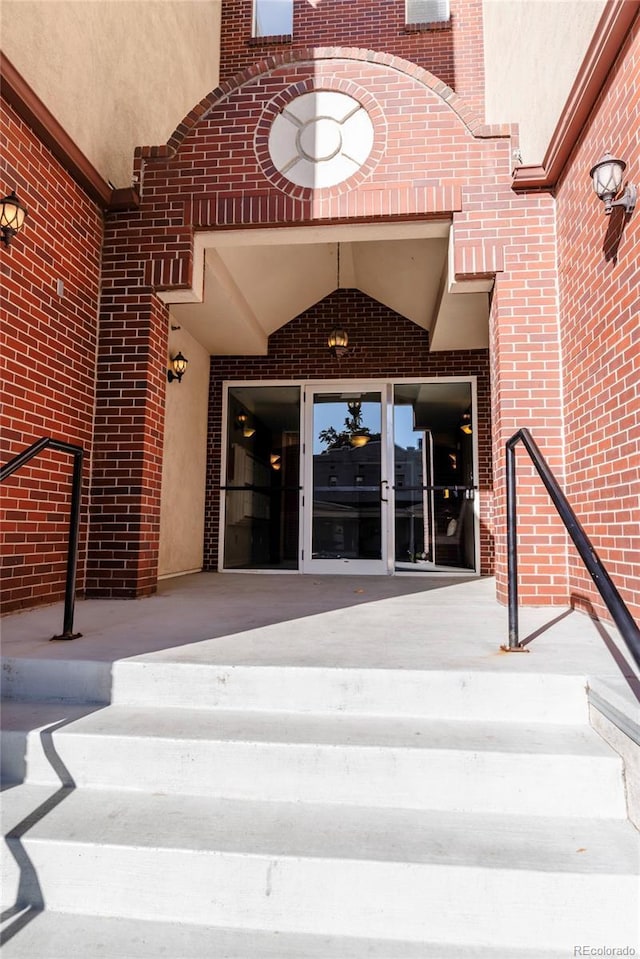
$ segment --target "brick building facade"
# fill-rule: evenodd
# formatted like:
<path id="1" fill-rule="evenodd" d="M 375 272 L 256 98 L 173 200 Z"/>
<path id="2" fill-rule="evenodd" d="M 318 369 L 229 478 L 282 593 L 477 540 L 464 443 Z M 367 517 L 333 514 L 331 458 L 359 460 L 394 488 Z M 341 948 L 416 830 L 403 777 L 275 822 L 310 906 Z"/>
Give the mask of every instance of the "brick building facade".
<path id="1" fill-rule="evenodd" d="M 220 85 L 187 114 L 165 146 L 139 147 L 134 162 L 135 191 L 99 194 L 42 129 L 11 88 L 3 117 L 6 152 L 2 174 L 4 192 L 15 188 L 30 210 L 26 227 L 2 253 L 8 346 L 2 353 L 7 400 L 2 462 L 46 433 L 80 443 L 87 449 L 79 588 L 87 595 L 133 597 L 154 592 L 158 579 L 164 463 L 171 454 L 165 434 L 172 327 L 183 325 L 199 338 L 184 307 L 208 296 L 216 263 L 229 301 L 246 304 L 251 295 L 231 275 L 225 242 L 295 244 L 301 230 L 331 244 L 350 243 L 355 227 L 375 230 L 375 242 L 392 242 L 399 224 L 426 241 L 436 229 L 448 252 L 433 298 L 486 296 L 487 347 L 435 349 L 435 327 L 418 324 L 339 281 L 268 331 L 262 350 L 212 350 L 203 568 L 216 568 L 223 381 L 313 380 L 456 376 L 477 376 L 478 530 L 482 573 L 496 572 L 499 597 L 506 589 L 504 442 L 521 426 L 531 429 L 630 607 L 639 611 L 637 490 L 640 466 L 638 418 L 638 216 L 605 218 L 588 182 L 588 169 L 599 158 L 604 140 L 626 158 L 630 179 L 638 180 L 638 4 L 610 4 L 604 21 L 619 38 L 599 54 L 599 82 L 582 78 L 580 132 L 565 122 L 563 163 L 553 177 L 544 170 L 513 176 L 517 129 L 483 123 L 482 3 L 454 1 L 446 24 L 407 26 L 398 3 L 355 3 L 347 24 L 337 0 L 315 6 L 295 0 L 292 37 L 252 38 L 250 0 L 231 0 L 223 6 Z M 63 508 L 67 494 L 67 467 L 53 453 L 5 482 L 5 610 L 52 600 L 62 594 L 64 578 Z M 564 603 L 577 592 L 601 609 L 600 602 L 568 551 L 566 535 L 528 463 L 520 463 L 521 596 L 529 603 Z M 346 119 L 317 112 L 319 104 L 355 103 L 361 137 L 372 140 L 365 158 L 342 160 Z M 319 332 L 334 324 L 347 326 L 362 351 L 336 371 Z M 338 125 L 341 139 L 334 152 L 317 144 Z M 275 134 L 278 119 L 293 115 L 291 133 Z M 302 121 L 295 115 L 309 104 L 317 111 Z M 308 178 L 326 170 L 328 179 L 318 186 Z M 301 139 L 313 127 L 313 144 Z"/>

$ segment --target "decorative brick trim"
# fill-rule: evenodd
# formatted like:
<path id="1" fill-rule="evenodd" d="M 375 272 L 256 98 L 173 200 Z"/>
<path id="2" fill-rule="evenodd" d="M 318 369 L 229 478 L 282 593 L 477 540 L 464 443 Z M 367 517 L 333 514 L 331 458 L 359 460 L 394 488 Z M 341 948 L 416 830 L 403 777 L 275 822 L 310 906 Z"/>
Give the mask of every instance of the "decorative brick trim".
<path id="1" fill-rule="evenodd" d="M 205 119 L 208 113 L 231 94 L 260 76 L 269 73 L 278 68 L 293 64 L 301 65 L 323 60 L 351 60 L 380 64 L 410 76 L 432 91 L 445 101 L 469 131 L 475 134 L 476 129 L 487 129 L 482 118 L 457 94 L 437 77 L 420 67 L 397 56 L 359 48 L 327 47 L 285 51 L 261 60 L 237 74 L 233 79 L 222 83 L 198 103 L 183 119 L 165 145 L 137 147 L 135 156 L 150 161 L 164 159 L 174 156 L 187 136 L 200 120 Z"/>
<path id="2" fill-rule="evenodd" d="M 361 222 L 385 217 L 389 218 L 421 215 L 426 218 L 432 217 L 442 219 L 462 210 L 462 191 L 459 185 L 424 187 L 407 185 L 366 190 L 359 194 L 354 193 L 332 196 L 328 190 L 322 192 L 326 195 L 309 198 L 274 193 L 269 191 L 256 191 L 249 195 L 240 192 L 196 199 L 185 205 L 185 222 L 192 224 L 194 228 L 204 230 L 223 227 L 257 226 L 287 223 L 299 225 L 321 221 L 347 219 L 351 222 Z"/>
<path id="3" fill-rule="evenodd" d="M 145 262 L 144 283 L 155 290 L 189 288 L 191 280 L 192 256 L 189 252 L 180 254 L 166 254 L 157 256 Z"/>
<path id="4" fill-rule="evenodd" d="M 403 29 L 403 33 L 407 34 L 422 33 L 447 31 L 452 30 L 453 25 L 451 16 L 447 21 L 438 21 L 406 24 Z"/>
<path id="5" fill-rule="evenodd" d="M 479 240 L 472 243 L 455 244 L 454 251 L 454 261 L 455 279 L 460 280 L 483 277 L 491 277 L 504 271 L 504 241 Z"/>
<path id="6" fill-rule="evenodd" d="M 246 42 L 247 46 L 252 48 L 270 46 L 292 42 L 293 38 L 292 34 L 283 34 L 281 35 L 274 35 L 255 37 L 249 38 Z"/>
<path id="7" fill-rule="evenodd" d="M 368 114 L 374 128 L 374 143 L 369 157 L 352 176 L 333 187 L 324 188 L 322 192 L 331 196 L 337 196 L 354 189 L 369 177 L 385 153 L 387 136 L 387 124 L 381 107 L 369 90 L 351 80 L 335 76 L 312 76 L 303 81 L 297 81 L 273 98 L 265 107 L 256 127 L 254 142 L 255 152 L 263 172 L 268 180 L 283 193 L 302 199 L 308 203 L 312 202 L 318 191 L 314 189 L 297 186 L 276 169 L 270 156 L 268 140 L 273 121 L 283 109 L 300 95 L 325 90 L 347 94 L 362 105 Z"/>

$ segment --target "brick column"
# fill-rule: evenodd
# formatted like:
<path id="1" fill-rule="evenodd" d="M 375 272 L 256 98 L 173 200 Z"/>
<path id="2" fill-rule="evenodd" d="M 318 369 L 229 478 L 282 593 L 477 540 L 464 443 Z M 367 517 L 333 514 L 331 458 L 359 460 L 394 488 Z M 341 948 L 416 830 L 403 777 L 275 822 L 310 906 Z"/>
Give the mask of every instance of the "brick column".
<path id="1" fill-rule="evenodd" d="M 498 597 L 505 602 L 507 586 L 505 442 L 522 426 L 529 429 L 561 485 L 564 479 L 563 408 L 555 250 L 555 212 L 553 199 L 548 193 L 514 198 L 510 210 L 504 210 L 511 236 L 505 250 L 505 271 L 497 276 L 492 303 L 490 325 L 495 513 L 496 570 Z M 520 446 L 517 453 L 518 561 L 521 601 L 529 606 L 567 602 L 567 539 L 564 529 L 527 454 Z"/>
<path id="2" fill-rule="evenodd" d="M 98 344 L 95 436 L 93 467 L 87 588 L 87 595 L 124 598 L 151 594 L 156 588 L 159 541 L 160 503 L 167 361 L 168 311 L 149 286 L 144 285 L 144 263 L 138 237 L 136 251 L 132 252 L 133 231 L 124 227 L 121 216 L 108 226 L 103 263 L 103 283 Z"/>

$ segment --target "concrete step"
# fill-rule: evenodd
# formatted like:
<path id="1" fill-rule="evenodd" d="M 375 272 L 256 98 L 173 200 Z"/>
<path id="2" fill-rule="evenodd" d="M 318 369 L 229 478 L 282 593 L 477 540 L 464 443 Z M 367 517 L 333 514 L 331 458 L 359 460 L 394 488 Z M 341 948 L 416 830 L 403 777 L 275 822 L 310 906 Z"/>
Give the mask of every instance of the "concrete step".
<path id="1" fill-rule="evenodd" d="M 3 712 L 3 774 L 5 781 L 115 788 L 286 801 L 319 802 L 539 816 L 626 818 L 621 761 L 590 727 L 429 720 L 417 719 L 238 711 L 112 706 L 92 711 L 79 707 L 29 703 L 8 703 Z"/>
<path id="2" fill-rule="evenodd" d="M 401 942 L 380 939 L 325 936 L 255 930 L 220 928 L 173 923 L 119 919 L 64 913 L 35 912 L 15 917 L 22 925 L 18 934 L 3 945 L 3 959 L 59 959 L 78 955 L 85 959 L 157 959 L 163 955 L 167 959 L 567 959 L 567 950 L 507 949 L 458 944 Z"/>
<path id="3" fill-rule="evenodd" d="M 184 661 L 191 651 L 182 649 L 179 659 L 162 659 L 169 654 L 117 661 L 113 666 L 111 701 L 120 705 L 154 705 L 161 703 L 166 706 L 322 713 L 332 712 L 375 715 L 491 721 L 547 722 L 557 724 L 584 723 L 588 721 L 585 682 L 582 676 L 541 673 L 500 672 L 495 669 L 469 670 L 424 670 L 408 669 L 303 667 L 292 665 L 230 665 Z M 497 652 L 493 658 L 505 662 Z"/>
<path id="4" fill-rule="evenodd" d="M 46 904 L 47 910 L 135 920 L 154 920 L 295 934 L 354 937 L 420 943 L 469 943 L 488 949 L 571 950 L 579 943 L 638 945 L 638 834 L 627 821 L 463 814 L 297 803 L 255 802 L 91 789 L 49 788 L 22 784 L 4 792 L 4 816 L 11 855 L 3 856 L 5 907 Z"/>
<path id="5" fill-rule="evenodd" d="M 349 666 L 315 664 L 307 666 L 284 662 L 274 665 L 259 661 L 265 650 L 258 650 L 242 664 L 228 664 L 216 658 L 215 648 L 203 653 L 200 645 L 111 661 L 55 658 L 34 659 L 4 657 L 1 692 L 4 700 L 58 701 L 99 704 L 188 706 L 192 708 L 249 709 L 255 711 L 334 712 L 368 715 L 416 716 L 427 718 L 561 723 L 585 723 L 588 719 L 584 675 L 533 671 L 535 660 L 498 653 L 496 644 L 489 655 L 472 669 L 434 669 Z"/>

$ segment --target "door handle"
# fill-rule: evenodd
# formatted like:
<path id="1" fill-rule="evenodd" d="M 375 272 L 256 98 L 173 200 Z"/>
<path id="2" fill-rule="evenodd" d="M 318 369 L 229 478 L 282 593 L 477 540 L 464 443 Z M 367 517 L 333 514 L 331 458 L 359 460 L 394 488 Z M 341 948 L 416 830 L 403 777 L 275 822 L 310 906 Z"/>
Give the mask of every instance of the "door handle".
<path id="1" fill-rule="evenodd" d="M 388 497 L 383 496 L 383 492 L 387 491 L 389 486 L 388 481 L 385 480 L 381 480 L 379 486 L 380 484 L 380 502 L 388 502 Z"/>

